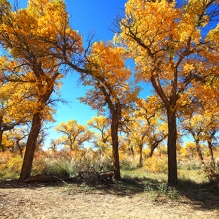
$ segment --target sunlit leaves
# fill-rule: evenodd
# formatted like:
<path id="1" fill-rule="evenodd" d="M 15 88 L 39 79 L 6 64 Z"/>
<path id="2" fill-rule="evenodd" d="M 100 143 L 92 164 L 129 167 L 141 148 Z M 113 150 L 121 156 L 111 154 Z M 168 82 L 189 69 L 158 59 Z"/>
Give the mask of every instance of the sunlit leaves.
<path id="1" fill-rule="evenodd" d="M 116 36 L 117 41 L 125 45 L 137 64 L 136 67 L 137 72 L 136 77 L 138 80 L 142 80 L 148 82 L 155 78 L 153 84 L 164 102 L 166 100 L 159 87 L 165 88 L 165 92 L 168 97 L 171 95 L 173 82 L 175 79 L 174 73 L 178 73 L 178 79 L 185 78 L 177 84 L 180 88 L 178 91 L 185 91 L 188 85 L 195 82 L 193 79 L 202 72 L 207 74 L 206 70 L 211 68 L 214 66 L 207 65 L 201 57 L 198 58 L 197 52 L 198 53 L 203 55 L 202 51 L 205 51 L 207 57 L 214 65 L 218 65 L 217 61 L 218 59 L 218 50 L 215 46 L 214 51 L 210 51 L 207 45 L 203 44 L 203 40 L 200 32 L 200 28 L 203 28 L 203 22 L 208 22 L 206 15 L 212 13 L 208 9 L 213 2 L 203 1 L 189 1 L 189 3 L 179 8 L 175 7 L 174 0 L 172 4 L 167 1 L 149 1 L 131 0 L 126 3 L 126 17 L 120 21 L 121 34 Z M 209 40 L 211 35 L 217 42 L 216 29 L 209 32 Z"/>
<path id="2" fill-rule="evenodd" d="M 86 97 L 79 99 L 82 101 L 96 109 L 101 112 L 105 112 L 107 106 L 111 113 L 115 108 L 116 105 L 124 106 L 134 100 L 138 93 L 138 89 L 134 89 L 129 82 L 129 80 L 132 74 L 131 70 L 125 66 L 125 61 L 127 57 L 126 51 L 122 48 L 111 45 L 113 44 L 100 42 L 99 43 L 95 43 L 91 49 L 91 54 L 88 58 L 89 64 L 87 67 L 91 69 L 93 75 L 87 75 L 83 77 L 83 81 L 84 85 L 88 85 L 94 87 L 95 89 L 90 90 L 86 93 Z"/>
<path id="3" fill-rule="evenodd" d="M 76 151 L 81 147 L 83 146 L 84 142 L 87 142 L 91 140 L 93 136 L 93 134 L 89 129 L 88 131 L 87 127 L 80 124 L 78 124 L 76 120 L 70 120 L 65 123 L 62 123 L 58 125 L 55 129 L 57 131 L 61 133 L 62 134 L 61 138 L 54 140 L 57 142 L 72 150 L 76 150 Z"/>

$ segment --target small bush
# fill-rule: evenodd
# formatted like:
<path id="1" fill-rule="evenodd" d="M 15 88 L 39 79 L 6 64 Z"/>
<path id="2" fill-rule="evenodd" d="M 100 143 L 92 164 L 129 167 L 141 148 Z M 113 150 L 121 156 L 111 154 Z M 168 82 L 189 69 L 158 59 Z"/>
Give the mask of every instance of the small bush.
<path id="1" fill-rule="evenodd" d="M 168 184 L 164 182 L 160 184 L 155 186 L 156 185 L 151 186 L 153 185 L 145 185 L 144 191 L 149 194 L 151 195 L 149 196 L 156 197 L 163 196 L 167 197 L 171 199 L 177 199 L 179 197 L 179 193 L 175 188 L 168 186 Z"/>
<path id="2" fill-rule="evenodd" d="M 51 175 L 63 178 L 68 178 L 75 174 L 76 174 L 75 163 L 73 160 L 69 160 L 61 158 L 55 159 L 54 159 L 49 158 L 45 160 L 46 167 L 42 170 L 42 174 Z"/>
<path id="3" fill-rule="evenodd" d="M 200 161 L 194 160 L 187 160 L 183 161 L 178 161 L 178 167 L 179 169 L 192 170 L 200 170 L 202 167 L 202 163 Z"/>
<path id="4" fill-rule="evenodd" d="M 133 170 L 137 168 L 139 166 L 131 161 L 127 160 L 123 160 L 121 163 L 121 169 L 124 170 Z"/>
<path id="5" fill-rule="evenodd" d="M 161 173 L 159 172 L 167 173 L 168 167 L 167 162 L 167 158 L 165 157 L 166 158 L 161 157 L 157 157 L 153 156 L 152 158 L 148 158 L 144 163 L 144 169 L 150 172 Z"/>
<path id="6" fill-rule="evenodd" d="M 6 152 L 1 154 L 0 165 L 0 177 L 3 179 L 14 179 L 18 178 L 21 170 L 23 159 L 19 156 L 15 156 L 12 154 L 8 152 Z"/>

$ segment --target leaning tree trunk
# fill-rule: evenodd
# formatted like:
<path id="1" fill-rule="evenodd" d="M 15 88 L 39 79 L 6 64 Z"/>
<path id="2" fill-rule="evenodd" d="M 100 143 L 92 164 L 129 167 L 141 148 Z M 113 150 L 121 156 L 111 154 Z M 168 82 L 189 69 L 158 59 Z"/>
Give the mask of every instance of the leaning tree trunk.
<path id="1" fill-rule="evenodd" d="M 167 144 L 168 150 L 168 184 L 171 186 L 177 186 L 178 182 L 177 175 L 177 168 L 176 149 L 177 132 L 176 117 L 176 112 L 170 108 L 170 109 L 167 110 L 168 122 L 168 140 Z"/>
<path id="2" fill-rule="evenodd" d="M 112 116 L 111 130 L 112 144 L 112 151 L 113 161 L 114 177 L 116 179 L 121 179 L 120 169 L 119 154 L 119 150 L 118 133 L 118 127 L 119 119 L 118 121 L 117 116 Z"/>
<path id="3" fill-rule="evenodd" d="M 23 181 L 30 177 L 34 155 L 35 150 L 37 145 L 37 140 L 41 127 L 41 118 L 42 120 L 41 114 L 42 113 L 38 112 L 33 115 L 33 116 L 31 129 L 28 137 L 25 154 L 19 180 L 22 181 Z"/>
<path id="4" fill-rule="evenodd" d="M 194 137 L 196 146 L 196 151 L 197 149 L 199 159 L 201 160 L 202 164 L 204 164 L 204 159 L 201 151 L 200 142 L 198 138 Z"/>
<path id="5" fill-rule="evenodd" d="M 212 145 L 212 141 L 210 140 L 208 140 L 208 145 L 209 153 L 212 161 L 213 159 L 214 161 L 214 157 Z"/>
<path id="6" fill-rule="evenodd" d="M 151 158 L 153 156 L 155 148 L 156 149 L 158 145 L 158 143 L 152 143 L 150 150 L 149 158 L 150 157 Z"/>

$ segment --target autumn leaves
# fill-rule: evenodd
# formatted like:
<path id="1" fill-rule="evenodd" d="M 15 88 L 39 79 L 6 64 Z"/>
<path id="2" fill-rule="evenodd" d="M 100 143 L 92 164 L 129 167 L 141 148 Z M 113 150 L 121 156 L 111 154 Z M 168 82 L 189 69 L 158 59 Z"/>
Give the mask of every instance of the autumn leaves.
<path id="1" fill-rule="evenodd" d="M 115 178 L 120 178 L 119 153 L 118 154 L 119 143 L 118 130 L 129 120 L 129 116 L 135 114 L 139 88 L 131 81 L 134 74 L 137 82 L 148 82 L 152 84 L 155 94 L 151 106 L 159 106 L 158 111 L 167 120 L 168 150 L 168 182 L 173 185 L 177 185 L 177 161 L 176 152 L 177 130 L 178 123 L 177 116 L 189 113 L 190 109 L 196 110 L 201 105 L 209 100 L 215 103 L 214 108 L 211 103 L 205 105 L 210 111 L 218 108 L 218 24 L 212 23 L 217 14 L 218 1 L 192 0 L 183 5 L 175 1 L 154 1 L 128 0 L 125 6 L 125 17 L 120 20 L 118 32 L 114 38 L 113 42 L 101 42 L 90 43 L 87 49 L 83 48 L 81 35 L 70 27 L 64 1 L 34 0 L 29 0 L 27 8 L 14 11 L 6 0 L 1 0 L 1 9 L 0 40 L 4 50 L 4 54 L 1 58 L 1 96 L 8 95 L 8 91 L 15 87 L 14 93 L 20 98 L 29 102 L 28 106 L 34 105 L 32 115 L 28 118 L 31 124 L 21 176 L 21 180 L 29 177 L 38 134 L 43 126 L 43 120 L 52 120 L 53 111 L 51 105 L 53 92 L 60 87 L 60 79 L 67 73 L 66 69 L 76 71 L 80 74 L 83 85 L 92 87 L 81 100 L 101 113 L 109 115 L 111 125 L 110 130 L 112 142 L 112 154 Z M 128 58 L 134 59 L 136 69 L 130 69 L 125 65 Z M 26 105 L 19 115 L 21 117 L 26 114 L 25 108 L 29 112 L 31 111 Z M 16 98 L 11 95 L 11 100 L 14 105 L 18 103 Z M 3 101 L 1 112 L 5 109 L 7 103 Z M 197 106 L 189 107 L 196 102 Z M 4 123 L 7 117 L 3 117 Z M 12 112 L 12 107 L 8 111 Z M 12 115 L 11 120 L 15 120 Z"/>

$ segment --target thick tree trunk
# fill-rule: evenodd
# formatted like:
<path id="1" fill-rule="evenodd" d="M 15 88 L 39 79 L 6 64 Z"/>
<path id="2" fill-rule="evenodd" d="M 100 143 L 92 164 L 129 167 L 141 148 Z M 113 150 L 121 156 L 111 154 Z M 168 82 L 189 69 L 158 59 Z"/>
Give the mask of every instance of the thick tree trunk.
<path id="1" fill-rule="evenodd" d="M 116 179 L 121 179 L 120 169 L 119 154 L 119 150 L 118 133 L 118 121 L 116 116 L 112 116 L 111 132 L 112 142 L 112 151 L 113 161 L 114 177 Z"/>
<path id="2" fill-rule="evenodd" d="M 28 137 L 25 154 L 19 180 L 22 181 L 30 177 L 34 155 L 35 150 L 37 145 L 37 140 L 41 127 L 41 116 L 40 112 L 38 112 L 33 115 L 33 116 L 31 129 Z"/>
<path id="3" fill-rule="evenodd" d="M 178 182 L 177 173 L 177 168 L 176 149 L 177 131 L 176 118 L 176 114 L 174 110 L 169 109 L 167 113 L 168 119 L 168 144 L 167 142 L 168 150 L 168 184 L 171 186 L 177 186 Z"/>

